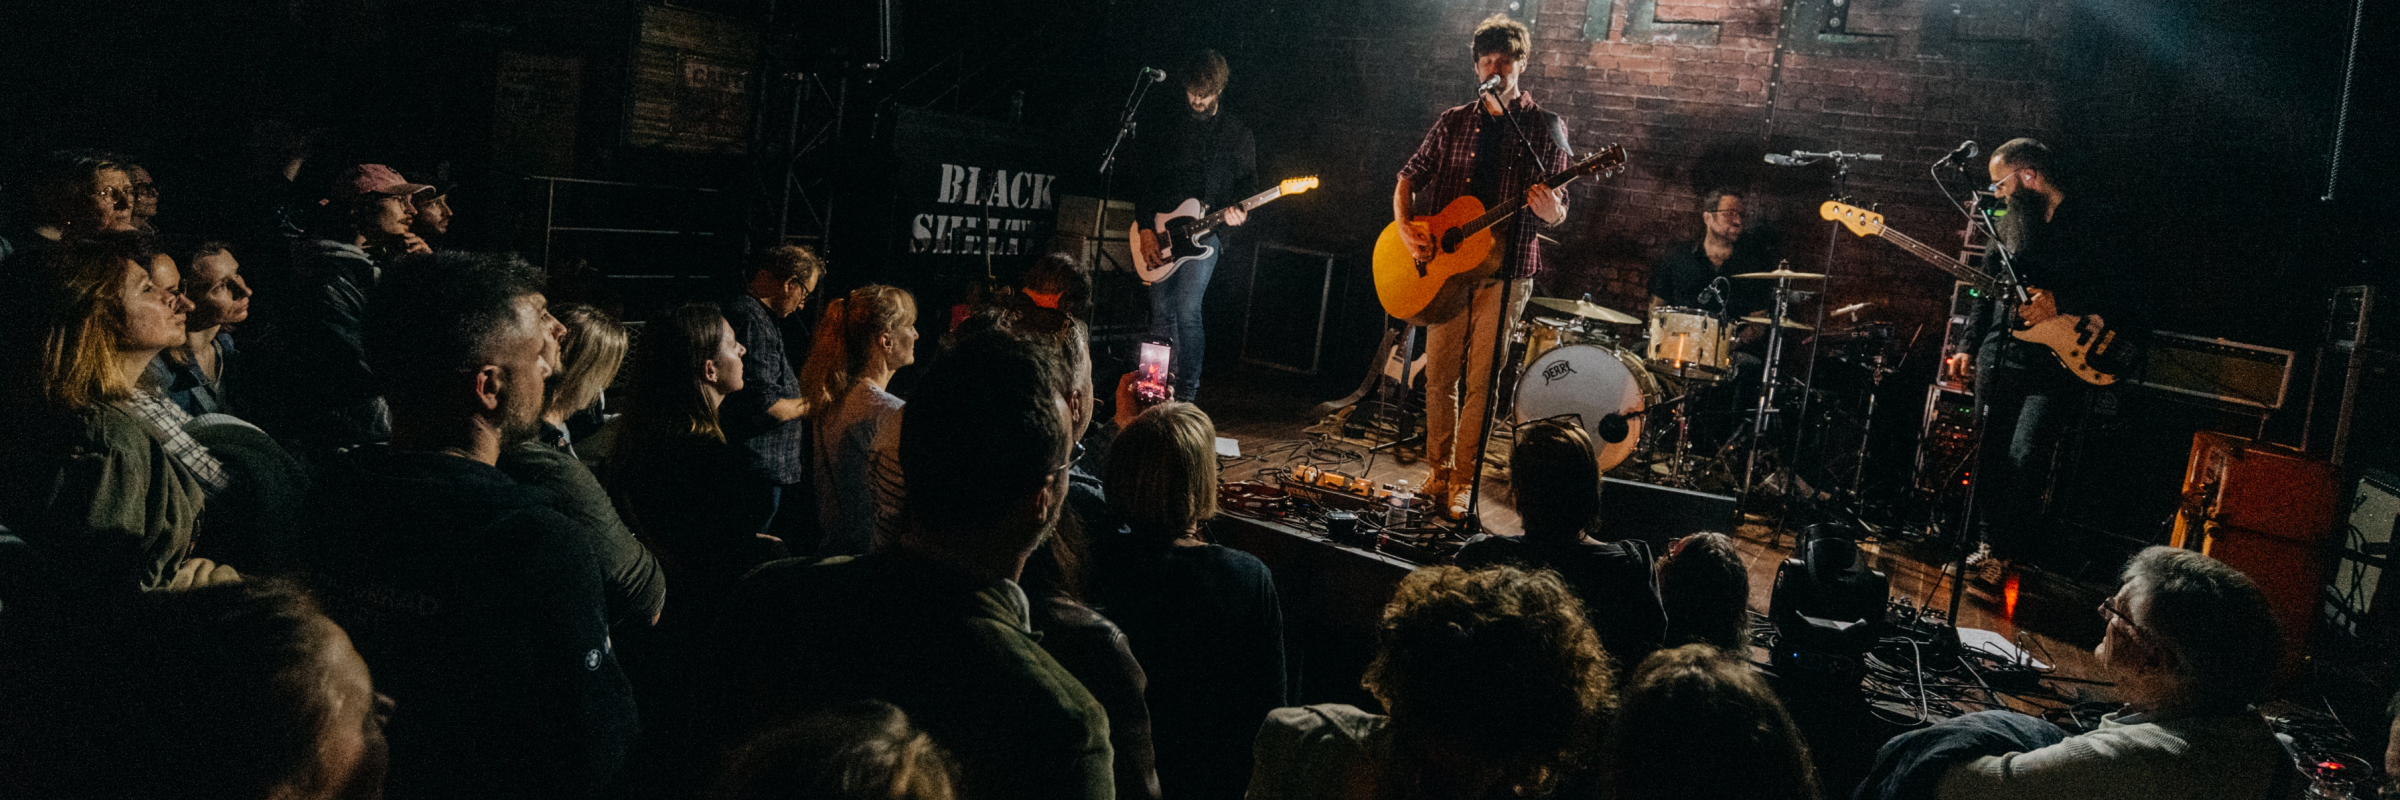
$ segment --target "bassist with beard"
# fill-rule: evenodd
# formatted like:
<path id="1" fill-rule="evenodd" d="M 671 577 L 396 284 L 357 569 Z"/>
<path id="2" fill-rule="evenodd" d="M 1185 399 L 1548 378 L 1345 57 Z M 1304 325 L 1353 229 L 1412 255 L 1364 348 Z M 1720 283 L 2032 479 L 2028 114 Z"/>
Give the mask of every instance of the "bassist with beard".
<path id="1" fill-rule="evenodd" d="M 1975 363 L 1975 392 L 1983 412 L 1975 507 L 1982 524 L 1982 545 L 1967 561 L 1969 576 L 1985 584 L 2002 585 L 2031 544 L 2045 499 L 2050 468 L 2067 418 L 2087 387 L 2043 346 L 2010 337 L 2011 329 L 2061 315 L 2096 316 L 2123 336 L 2148 331 L 2136 280 L 2139 270 L 2122 238 L 2126 226 L 2101 199 L 2077 192 L 2072 200 L 2059 178 L 2054 151 L 2036 139 L 2017 138 L 1994 150 L 1987 166 L 1994 194 L 2005 203 L 2005 212 L 1992 212 L 1993 232 L 2031 299 L 2019 304 L 2011 297 L 1995 298 L 1979 307 L 1974 330 L 1982 335 Z M 1964 367 L 1962 352 L 1946 366 L 1954 371 Z"/>

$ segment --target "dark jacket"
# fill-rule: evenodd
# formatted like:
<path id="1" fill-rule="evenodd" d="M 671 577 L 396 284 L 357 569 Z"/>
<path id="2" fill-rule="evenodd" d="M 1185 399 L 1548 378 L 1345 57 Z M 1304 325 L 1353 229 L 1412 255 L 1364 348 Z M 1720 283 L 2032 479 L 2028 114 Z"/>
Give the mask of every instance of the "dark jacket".
<path id="1" fill-rule="evenodd" d="M 736 676 L 757 722 L 871 697 L 892 703 L 957 757 L 961 771 L 961 796 L 987 800 L 1105 800 L 1114 796 L 1109 723 L 1101 706 L 1079 681 L 1037 644 L 1028 620 L 1028 601 L 1013 581 L 980 579 L 898 549 L 814 565 L 791 560 L 767 566 L 745 579 L 724 612 L 717 641 L 729 674 Z"/>
<path id="2" fill-rule="evenodd" d="M 75 589 L 116 594 L 161 585 L 191 550 L 205 495 L 198 479 L 164 448 L 163 441 L 148 424 L 111 403 L 77 415 L 59 416 L 14 408 L 0 414 L 0 483 L 0 524 L 5 524 Z"/>
<path id="3" fill-rule="evenodd" d="M 1167 799 L 1240 797 L 1251 764 L 1250 743 L 1268 711 L 1288 704 L 1283 626 L 1278 596 L 1271 574 L 1255 556 L 1218 545 L 1174 547 L 1171 536 L 1136 533 L 1130 527 L 1098 538 L 1094 593 L 1100 608 L 1125 631 L 1149 679 L 1149 703 L 1161 785 Z"/>
<path id="4" fill-rule="evenodd" d="M 664 621 L 703 624 L 740 576 L 761 564 L 790 555 L 778 543 L 758 537 L 750 505 L 757 499 L 746 488 L 754 485 L 739 450 L 725 443 L 697 436 L 687 436 L 623 451 L 624 456 L 610 466 L 610 492 L 619 504 L 623 522 L 654 550 L 674 591 L 665 610 Z"/>
<path id="5" fill-rule="evenodd" d="M 1066 596 L 1047 596 L 1032 599 L 1032 623 L 1043 649 L 1067 669 L 1096 699 L 1107 715 L 1114 760 L 1115 789 L 1119 800 L 1144 800 L 1161 796 L 1146 697 L 1147 678 L 1125 635 L 1115 624 L 1086 605 Z"/>
<path id="6" fill-rule="evenodd" d="M 611 625 L 648 625 L 660 614 L 666 599 L 666 574 L 658 560 L 635 536 L 619 516 L 606 491 L 588 467 L 566 451 L 541 441 L 528 441 L 503 450 L 496 467 L 521 484 L 543 492 L 546 504 L 592 535 L 591 547 L 602 569 Z"/>
<path id="7" fill-rule="evenodd" d="M 251 371 L 260 381 L 237 381 L 234 390 L 253 401 L 263 427 L 315 454 L 344 447 L 388 440 L 390 431 L 389 417 L 363 349 L 363 323 L 368 300 L 378 276 L 378 266 L 361 247 L 341 242 L 319 239 L 296 242 L 291 250 L 297 290 L 280 304 L 283 314 L 266 346 L 270 368 Z"/>
<path id="8" fill-rule="evenodd" d="M 1529 541 L 1525 536 L 1497 536 L 1485 534 L 1468 541 L 1456 555 L 1457 566 L 1470 569 L 1504 564 L 1525 569 L 1547 569 L 1557 572 L 1586 608 L 1586 614 L 1621 673 L 1630 671 L 1664 642 L 1668 624 L 1647 544 L 1639 539 L 1605 543 Z"/>
<path id="9" fill-rule="evenodd" d="M 613 780 L 639 727 L 629 686 L 612 654 L 602 573 L 589 547 L 594 535 L 544 505 L 542 497 L 492 466 L 445 454 L 400 452 L 373 445 L 335 457 L 312 503 L 317 540 L 303 551 L 330 616 L 344 627 L 373 672 L 378 689 L 394 698 L 400 709 L 387 728 L 392 764 L 387 785 L 392 798 L 519 797 L 589 797 Z"/>

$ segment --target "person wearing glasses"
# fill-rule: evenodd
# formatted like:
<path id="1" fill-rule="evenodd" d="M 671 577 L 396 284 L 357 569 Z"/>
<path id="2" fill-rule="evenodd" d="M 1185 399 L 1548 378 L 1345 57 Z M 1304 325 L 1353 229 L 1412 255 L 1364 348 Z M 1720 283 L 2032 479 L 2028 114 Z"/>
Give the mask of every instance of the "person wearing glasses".
<path id="1" fill-rule="evenodd" d="M 135 229 L 154 234 L 158 232 L 152 221 L 159 209 L 159 191 L 156 183 L 147 169 L 139 164 L 128 164 L 126 170 L 131 181 L 132 206 L 130 210 Z"/>
<path id="2" fill-rule="evenodd" d="M 2007 710 L 1977 712 L 1905 734 L 1886 744 L 1857 798 L 1937 797 L 1942 800 L 2080 798 L 2119 798 L 2125 800 L 2297 797 L 2300 785 L 2294 762 L 2255 706 L 2270 687 L 2283 642 L 2265 597 L 2250 578 L 2219 561 L 2192 551 L 2155 545 L 2136 555 L 2123 571 L 2121 588 L 2097 608 L 2106 630 L 2095 654 L 2125 709 L 2100 717 L 2090 731 L 2071 736 L 2048 721 Z"/>
<path id="3" fill-rule="evenodd" d="M 1974 373 L 1984 443 L 1978 455 L 1976 506 L 1983 541 L 1967 561 L 1973 581 L 1999 587 L 2029 550 L 2037 534 L 2052 455 L 2064 434 L 2064 420 L 2086 386 L 2045 347 L 2013 338 L 2012 330 L 2062 315 L 2093 315 L 2120 332 L 2149 331 L 2139 299 L 2140 269 L 2130 261 L 2131 249 L 2121 238 L 2127 227 L 2104 199 L 2076 190 L 2072 200 L 2055 151 L 2038 140 L 2018 137 L 1995 149 L 1987 165 L 1993 192 L 2006 206 L 1990 212 L 1996 241 L 2031 300 L 2019 304 L 2004 296 L 1979 308 L 1969 336 L 1981 335 Z M 1963 352 L 1945 366 L 1955 371 L 1965 366 Z M 1987 269 L 1996 269 L 1999 260 L 1986 258 Z"/>
<path id="4" fill-rule="evenodd" d="M 1700 309 L 1727 319 L 1771 314 L 1774 283 L 1762 280 L 1734 280 L 1732 275 L 1775 270 L 1781 255 L 1771 242 L 1747 224 L 1745 196 L 1730 188 L 1718 188 L 1702 195 L 1697 207 L 1704 229 L 1702 238 L 1670 246 L 1653 268 L 1650 279 L 1650 308 L 1673 307 Z M 1713 411 L 1695 416 L 1694 437 L 1712 446 L 1733 433 L 1723 420 L 1739 418 L 1754 404 L 1765 357 L 1766 325 L 1742 324 L 1736 330 L 1735 361 L 1738 381 L 1731 391 L 1715 391 L 1692 408 Z"/>
<path id="5" fill-rule="evenodd" d="M 47 154 L 27 171 L 25 186 L 27 216 L 21 227 L 6 231 L 6 246 L 0 246 L 0 258 L 25 264 L 38 263 L 38 252 L 60 242 L 107 232 L 135 230 L 135 187 L 128 162 L 117 156 L 91 150 L 62 150 Z"/>

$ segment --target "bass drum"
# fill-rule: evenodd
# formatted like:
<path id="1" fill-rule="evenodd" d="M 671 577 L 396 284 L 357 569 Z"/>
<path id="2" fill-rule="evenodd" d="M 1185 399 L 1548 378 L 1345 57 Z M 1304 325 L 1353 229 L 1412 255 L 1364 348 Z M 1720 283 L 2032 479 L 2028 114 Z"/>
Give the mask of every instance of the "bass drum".
<path id="1" fill-rule="evenodd" d="M 1593 439 L 1600 471 L 1604 472 L 1625 461 L 1638 450 L 1642 442 L 1643 412 L 1663 396 L 1658 381 L 1643 365 L 1641 358 L 1632 352 L 1595 345 L 1567 345 L 1551 349 L 1532 360 L 1517 384 L 1515 421 L 1518 425 L 1564 415 L 1573 415 Z M 1621 431 L 1610 420 L 1612 416 L 1624 422 Z"/>

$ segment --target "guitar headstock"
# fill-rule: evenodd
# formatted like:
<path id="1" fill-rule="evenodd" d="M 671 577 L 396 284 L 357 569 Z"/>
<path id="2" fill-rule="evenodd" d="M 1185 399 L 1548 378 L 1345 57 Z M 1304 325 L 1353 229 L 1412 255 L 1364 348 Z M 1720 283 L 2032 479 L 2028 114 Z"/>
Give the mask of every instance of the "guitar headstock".
<path id="1" fill-rule="evenodd" d="M 1314 176 L 1280 180 L 1279 189 L 1280 193 L 1286 195 L 1299 194 L 1318 187 L 1320 182 L 1318 177 Z"/>
<path id="2" fill-rule="evenodd" d="M 1861 236 L 1879 235 L 1885 229 L 1884 214 L 1835 201 L 1828 200 L 1820 206 L 1820 217 L 1830 221 L 1839 221 L 1855 234 Z"/>
<path id="3" fill-rule="evenodd" d="M 1614 176 L 1625 168 L 1626 156 L 1625 151 L 1621 144 L 1613 143 L 1587 155 L 1558 176 L 1563 179 L 1571 179 L 1588 175 L 1604 178 Z"/>

